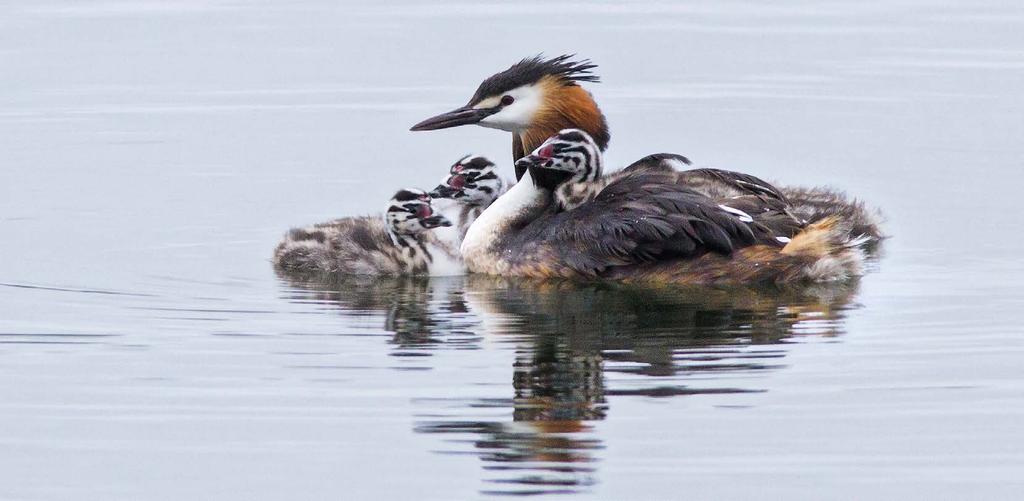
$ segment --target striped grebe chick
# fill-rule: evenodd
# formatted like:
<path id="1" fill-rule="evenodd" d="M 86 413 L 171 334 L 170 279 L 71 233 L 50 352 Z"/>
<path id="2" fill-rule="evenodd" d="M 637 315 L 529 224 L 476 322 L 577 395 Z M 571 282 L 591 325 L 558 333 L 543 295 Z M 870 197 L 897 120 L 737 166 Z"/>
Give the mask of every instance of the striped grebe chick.
<path id="1" fill-rule="evenodd" d="M 424 120 L 412 127 L 413 131 L 432 130 L 472 124 L 512 132 L 513 162 L 539 147 L 546 139 L 564 129 L 578 128 L 589 134 L 602 152 L 607 148 L 611 136 L 606 118 L 591 94 L 579 84 L 600 82 L 594 71 L 597 66 L 588 60 L 574 60 L 572 55 L 562 55 L 548 59 L 538 56 L 524 59 L 508 68 L 483 80 L 465 106 Z M 774 187 L 772 196 L 781 195 L 787 199 L 791 212 L 810 223 L 833 218 L 849 229 L 851 238 L 863 235 L 873 245 L 882 239 L 876 211 L 869 210 L 861 203 L 836 190 L 822 188 Z M 701 169 L 690 176 L 691 188 L 715 198 L 719 193 L 732 191 L 749 180 L 747 175 L 716 169 Z M 689 163 L 680 161 L 683 157 L 671 154 L 656 154 L 641 159 L 637 164 L 660 164 L 682 170 Z M 516 167 L 517 180 L 525 174 L 524 168 Z"/>
<path id="2" fill-rule="evenodd" d="M 548 278 L 606 279 L 712 285 L 839 280 L 861 274 L 863 254 L 840 221 L 832 217 L 808 226 L 787 212 L 784 200 L 761 194 L 771 186 L 750 176 L 759 187 L 738 198 L 714 199 L 687 186 L 679 172 L 654 163 L 637 164 L 611 176 L 600 176 L 600 151 L 594 140 L 584 130 L 564 130 L 517 162 L 525 177 L 481 214 L 468 232 L 460 250 L 469 270 L 488 274 Z M 560 193 L 571 184 L 574 192 L 589 194 L 568 204 Z"/>
<path id="3" fill-rule="evenodd" d="M 444 216 L 435 212 L 429 194 L 419 189 L 401 189 L 389 201 L 383 217 L 351 217 L 291 230 L 276 249 L 273 258 L 275 266 L 282 271 L 305 274 L 318 273 L 333 273 L 351 275 L 448 275 L 462 273 L 464 269 L 458 254 L 458 247 L 437 238 L 430 229 L 452 226 L 451 222 Z"/>
<path id="4" fill-rule="evenodd" d="M 451 238 L 458 247 L 473 221 L 496 199 L 506 191 L 508 185 L 499 174 L 494 163 L 482 156 L 466 155 L 452 165 L 449 172 L 436 188 L 430 192 L 435 204 L 453 223 L 452 231 L 456 234 Z M 442 200 L 450 202 L 445 204 Z"/>

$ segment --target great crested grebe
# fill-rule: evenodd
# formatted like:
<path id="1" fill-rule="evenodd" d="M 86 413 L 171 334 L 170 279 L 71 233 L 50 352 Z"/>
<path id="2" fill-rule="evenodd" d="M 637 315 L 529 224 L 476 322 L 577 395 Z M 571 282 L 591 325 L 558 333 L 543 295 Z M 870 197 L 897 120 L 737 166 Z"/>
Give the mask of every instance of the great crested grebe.
<path id="1" fill-rule="evenodd" d="M 332 273 L 352 275 L 442 275 L 459 274 L 464 272 L 457 246 L 439 239 L 429 230 L 451 226 L 451 222 L 442 215 L 434 213 L 429 194 L 419 189 L 404 189 L 397 192 L 389 202 L 383 217 L 356 217 L 344 218 L 303 228 L 293 228 L 276 248 L 273 258 L 275 266 L 282 271 L 297 273 Z"/>
<path id="2" fill-rule="evenodd" d="M 470 272 L 543 278 L 608 278 L 626 281 L 653 281 L 686 284 L 719 285 L 764 282 L 780 283 L 839 280 L 861 274 L 863 261 L 862 239 L 850 237 L 850 230 L 835 216 L 807 225 L 787 212 L 785 199 L 769 195 L 773 188 L 754 177 L 746 178 L 756 188 L 744 189 L 741 183 L 723 199 L 714 199 L 689 187 L 679 172 L 658 162 L 638 163 L 606 179 L 600 176 L 598 144 L 584 131 L 571 129 L 559 133 L 516 163 L 524 178 L 484 211 L 471 226 L 460 249 Z M 577 193 L 594 193 L 566 208 L 558 198 L 558 192 L 571 184 L 579 184 Z"/>
<path id="3" fill-rule="evenodd" d="M 454 223 L 455 238 L 460 243 L 470 225 L 491 203 L 506 191 L 507 184 L 500 176 L 494 163 L 482 156 L 466 155 L 450 167 L 449 173 L 430 194 L 436 204 Z M 452 200 L 451 208 L 437 203 L 445 199 Z"/>
<path id="4" fill-rule="evenodd" d="M 606 150 L 610 137 L 607 121 L 590 93 L 580 86 L 580 82 L 599 82 L 599 77 L 592 73 L 596 65 L 587 60 L 574 61 L 572 55 L 562 55 L 546 60 L 539 56 L 524 59 L 505 70 L 485 79 L 465 106 L 425 120 L 412 127 L 413 131 L 432 130 L 472 124 L 508 131 L 513 135 L 513 161 L 520 159 L 558 131 L 569 128 L 581 129 L 591 136 L 601 151 Z M 781 196 L 788 201 L 792 213 L 811 223 L 830 217 L 836 218 L 855 235 L 864 235 L 876 244 L 882 236 L 875 214 L 856 201 L 837 191 L 819 188 L 770 187 L 773 196 Z M 714 198 L 721 193 L 730 192 L 749 183 L 769 187 L 752 176 L 716 169 L 700 169 L 690 175 L 691 188 Z M 688 164 L 683 157 L 671 154 L 655 154 L 640 160 L 634 165 L 655 164 L 682 169 Z M 525 171 L 517 165 L 516 178 L 521 178 Z M 751 190 L 740 190 L 746 194 Z"/>

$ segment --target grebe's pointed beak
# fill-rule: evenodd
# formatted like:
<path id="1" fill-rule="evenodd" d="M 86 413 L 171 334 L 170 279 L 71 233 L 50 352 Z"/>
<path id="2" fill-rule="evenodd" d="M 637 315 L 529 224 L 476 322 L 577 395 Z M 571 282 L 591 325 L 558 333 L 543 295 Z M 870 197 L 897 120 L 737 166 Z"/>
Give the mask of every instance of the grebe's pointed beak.
<path id="1" fill-rule="evenodd" d="M 466 125 L 476 124 L 488 116 L 498 111 L 494 109 L 476 109 L 469 106 L 465 106 L 455 110 L 432 117 L 422 121 L 411 127 L 410 131 L 420 131 L 435 130 Z"/>

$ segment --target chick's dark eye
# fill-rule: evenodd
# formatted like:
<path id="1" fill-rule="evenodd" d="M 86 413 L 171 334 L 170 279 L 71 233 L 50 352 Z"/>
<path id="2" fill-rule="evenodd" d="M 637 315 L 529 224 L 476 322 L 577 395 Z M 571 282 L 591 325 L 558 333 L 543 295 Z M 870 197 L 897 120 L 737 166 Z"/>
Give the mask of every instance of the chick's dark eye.
<path id="1" fill-rule="evenodd" d="M 508 95 L 504 95 L 501 99 L 501 104 L 505 106 L 511 105 L 515 100 L 512 96 Z"/>

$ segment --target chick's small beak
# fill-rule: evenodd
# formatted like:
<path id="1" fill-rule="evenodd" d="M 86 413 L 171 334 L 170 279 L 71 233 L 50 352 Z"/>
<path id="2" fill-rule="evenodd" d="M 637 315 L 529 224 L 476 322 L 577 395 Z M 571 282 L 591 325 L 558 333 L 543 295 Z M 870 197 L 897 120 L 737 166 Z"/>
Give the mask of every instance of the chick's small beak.
<path id="1" fill-rule="evenodd" d="M 440 184 L 428 194 L 433 198 L 441 199 L 442 198 L 453 198 L 460 190 L 455 189 L 445 184 Z"/>
<path id="2" fill-rule="evenodd" d="M 448 227 L 453 225 L 448 219 L 441 215 L 435 215 L 420 219 L 420 223 L 426 228 L 430 229 L 440 227 Z"/>
<path id="3" fill-rule="evenodd" d="M 489 115 L 493 114 L 498 110 L 492 109 L 475 109 L 469 106 L 465 106 L 455 110 L 432 117 L 422 121 L 411 127 L 410 131 L 420 131 L 435 130 L 478 123 Z"/>
<path id="4" fill-rule="evenodd" d="M 532 154 L 521 158 L 514 163 L 516 170 L 525 172 L 528 169 L 532 167 L 542 167 L 544 162 L 550 159 L 543 158 Z"/>

